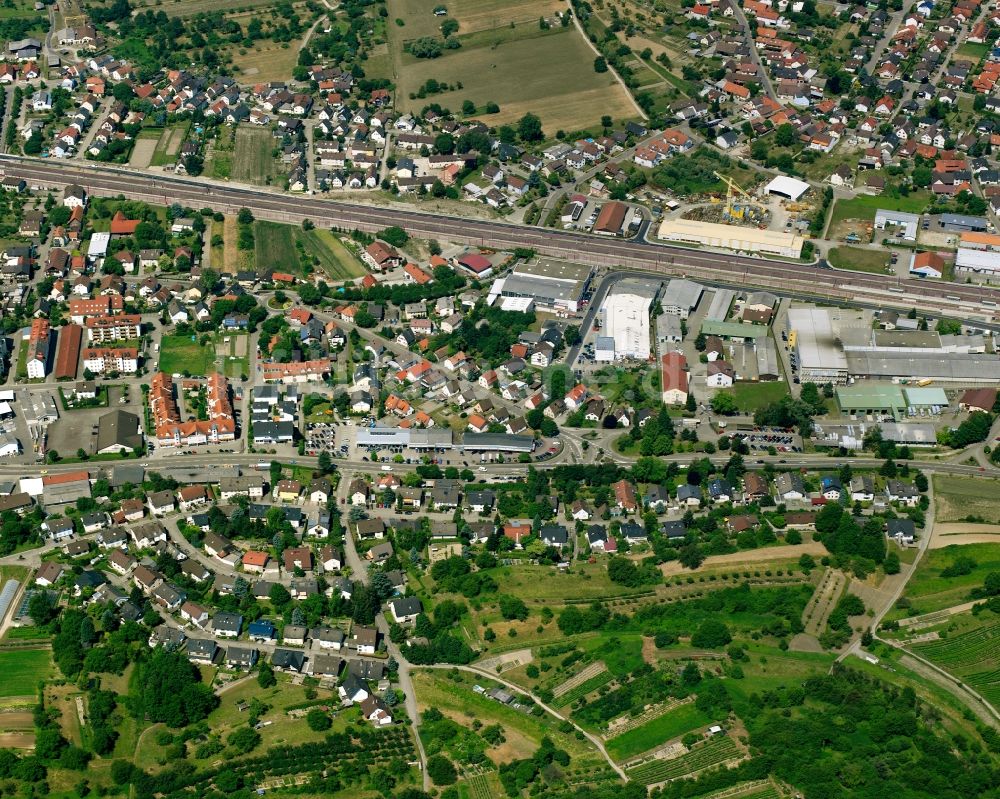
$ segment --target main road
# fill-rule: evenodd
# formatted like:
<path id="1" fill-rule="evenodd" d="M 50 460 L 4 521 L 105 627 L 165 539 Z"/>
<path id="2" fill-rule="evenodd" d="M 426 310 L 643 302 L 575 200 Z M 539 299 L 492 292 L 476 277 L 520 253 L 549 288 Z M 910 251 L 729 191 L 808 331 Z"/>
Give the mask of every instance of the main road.
<path id="1" fill-rule="evenodd" d="M 0 155 L 0 167 L 5 175 L 23 178 L 31 186 L 60 188 L 74 182 L 96 196 L 123 196 L 156 204 L 182 203 L 234 213 L 246 206 L 258 218 L 295 224 L 307 219 L 325 226 L 374 232 L 396 224 L 412 235 L 495 249 L 529 248 L 544 256 L 563 259 L 595 267 L 639 270 L 649 273 L 717 281 L 736 286 L 760 287 L 838 301 L 864 301 L 875 306 L 905 310 L 915 306 L 937 315 L 952 315 L 964 320 L 993 321 L 993 308 L 1000 305 L 1000 290 L 965 284 L 944 284 L 831 269 L 818 264 L 776 260 L 602 236 L 436 214 L 424 211 L 364 205 L 307 196 L 282 195 L 273 191 L 168 175 L 155 175 L 123 168 Z"/>

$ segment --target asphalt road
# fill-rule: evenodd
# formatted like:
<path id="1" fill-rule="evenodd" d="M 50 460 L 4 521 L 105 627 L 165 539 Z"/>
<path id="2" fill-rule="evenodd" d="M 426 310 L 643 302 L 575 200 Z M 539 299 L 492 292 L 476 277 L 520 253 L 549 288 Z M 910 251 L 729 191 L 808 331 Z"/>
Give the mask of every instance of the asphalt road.
<path id="1" fill-rule="evenodd" d="M 842 301 L 863 299 L 880 306 L 908 310 L 913 305 L 965 319 L 974 318 L 993 320 L 993 310 L 982 301 L 1000 303 L 1000 289 L 952 283 L 943 288 L 935 283 L 824 268 L 819 264 L 779 261 L 663 244 L 651 244 L 561 230 L 552 230 L 435 214 L 423 211 L 359 205 L 307 196 L 296 196 L 169 175 L 155 175 L 113 167 L 90 165 L 85 167 L 52 159 L 44 161 L 2 154 L 0 163 L 5 175 L 22 177 L 31 185 L 59 187 L 76 182 L 95 195 L 110 196 L 122 195 L 159 204 L 178 202 L 235 213 L 242 207 L 250 208 L 257 217 L 296 224 L 307 218 L 324 226 L 375 231 L 397 224 L 415 236 L 441 239 L 489 248 L 528 247 L 543 255 L 590 265 L 720 281 L 739 286 L 761 287 Z"/>

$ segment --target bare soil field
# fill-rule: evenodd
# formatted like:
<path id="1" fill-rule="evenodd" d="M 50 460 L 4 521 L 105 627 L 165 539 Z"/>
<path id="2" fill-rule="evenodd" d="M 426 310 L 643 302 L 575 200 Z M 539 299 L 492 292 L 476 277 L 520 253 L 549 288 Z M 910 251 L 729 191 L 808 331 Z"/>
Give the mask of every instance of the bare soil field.
<path id="1" fill-rule="evenodd" d="M 955 523 L 935 523 L 933 539 L 929 542 L 930 549 L 937 549 L 956 544 L 989 543 L 1000 543 L 1000 525 L 981 524 L 959 522 Z"/>
<path id="2" fill-rule="evenodd" d="M 144 169 L 149 167 L 158 143 L 158 139 L 154 138 L 145 138 L 139 137 L 135 143 L 130 157 L 129 164 L 132 167 Z"/>
<path id="3" fill-rule="evenodd" d="M 802 544 L 771 547 L 707 557 L 699 570 L 723 566 L 738 566 L 745 563 L 760 563 L 785 559 L 792 559 L 797 558 L 804 554 L 815 556 L 821 556 L 827 553 L 825 547 L 817 542 L 807 542 Z M 661 565 L 661 570 L 666 577 L 690 572 L 676 560 Z"/>

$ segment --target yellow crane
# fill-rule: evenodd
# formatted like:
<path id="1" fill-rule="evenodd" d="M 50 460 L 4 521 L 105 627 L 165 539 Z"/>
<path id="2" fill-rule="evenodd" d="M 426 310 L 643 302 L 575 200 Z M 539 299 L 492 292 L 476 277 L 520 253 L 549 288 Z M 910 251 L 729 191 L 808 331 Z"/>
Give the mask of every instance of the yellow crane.
<path id="1" fill-rule="evenodd" d="M 725 216 L 732 219 L 742 219 L 746 211 L 745 207 L 738 205 L 734 205 L 734 194 L 740 195 L 748 201 L 748 205 L 753 205 L 753 198 L 731 178 L 714 171 L 714 176 L 726 184 L 727 188 L 726 197 L 726 202 L 724 212 Z"/>

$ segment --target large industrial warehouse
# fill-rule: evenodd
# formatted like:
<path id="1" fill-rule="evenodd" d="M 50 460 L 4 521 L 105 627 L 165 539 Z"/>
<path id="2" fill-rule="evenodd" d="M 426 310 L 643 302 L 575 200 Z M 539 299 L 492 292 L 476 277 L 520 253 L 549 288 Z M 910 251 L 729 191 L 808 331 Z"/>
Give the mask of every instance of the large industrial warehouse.
<path id="1" fill-rule="evenodd" d="M 618 283 L 607 296 L 601 308 L 603 323 L 603 336 L 614 340 L 614 351 L 613 356 L 614 360 L 626 359 L 647 360 L 650 356 L 650 307 L 657 295 L 661 284 L 647 281 L 623 280 Z"/>
<path id="2" fill-rule="evenodd" d="M 777 231 L 761 230 L 757 228 L 681 219 L 672 219 L 661 222 L 657 236 L 662 240 L 688 243 L 739 251 L 791 258 L 800 258 L 804 241 L 799 235 Z"/>
<path id="3" fill-rule="evenodd" d="M 496 280 L 491 288 L 489 299 L 491 305 L 498 297 L 511 298 L 531 298 L 539 309 L 563 314 L 576 312 L 591 279 L 592 271 L 589 267 L 551 259 L 540 259 L 534 262 L 518 264 L 509 276 Z"/>

